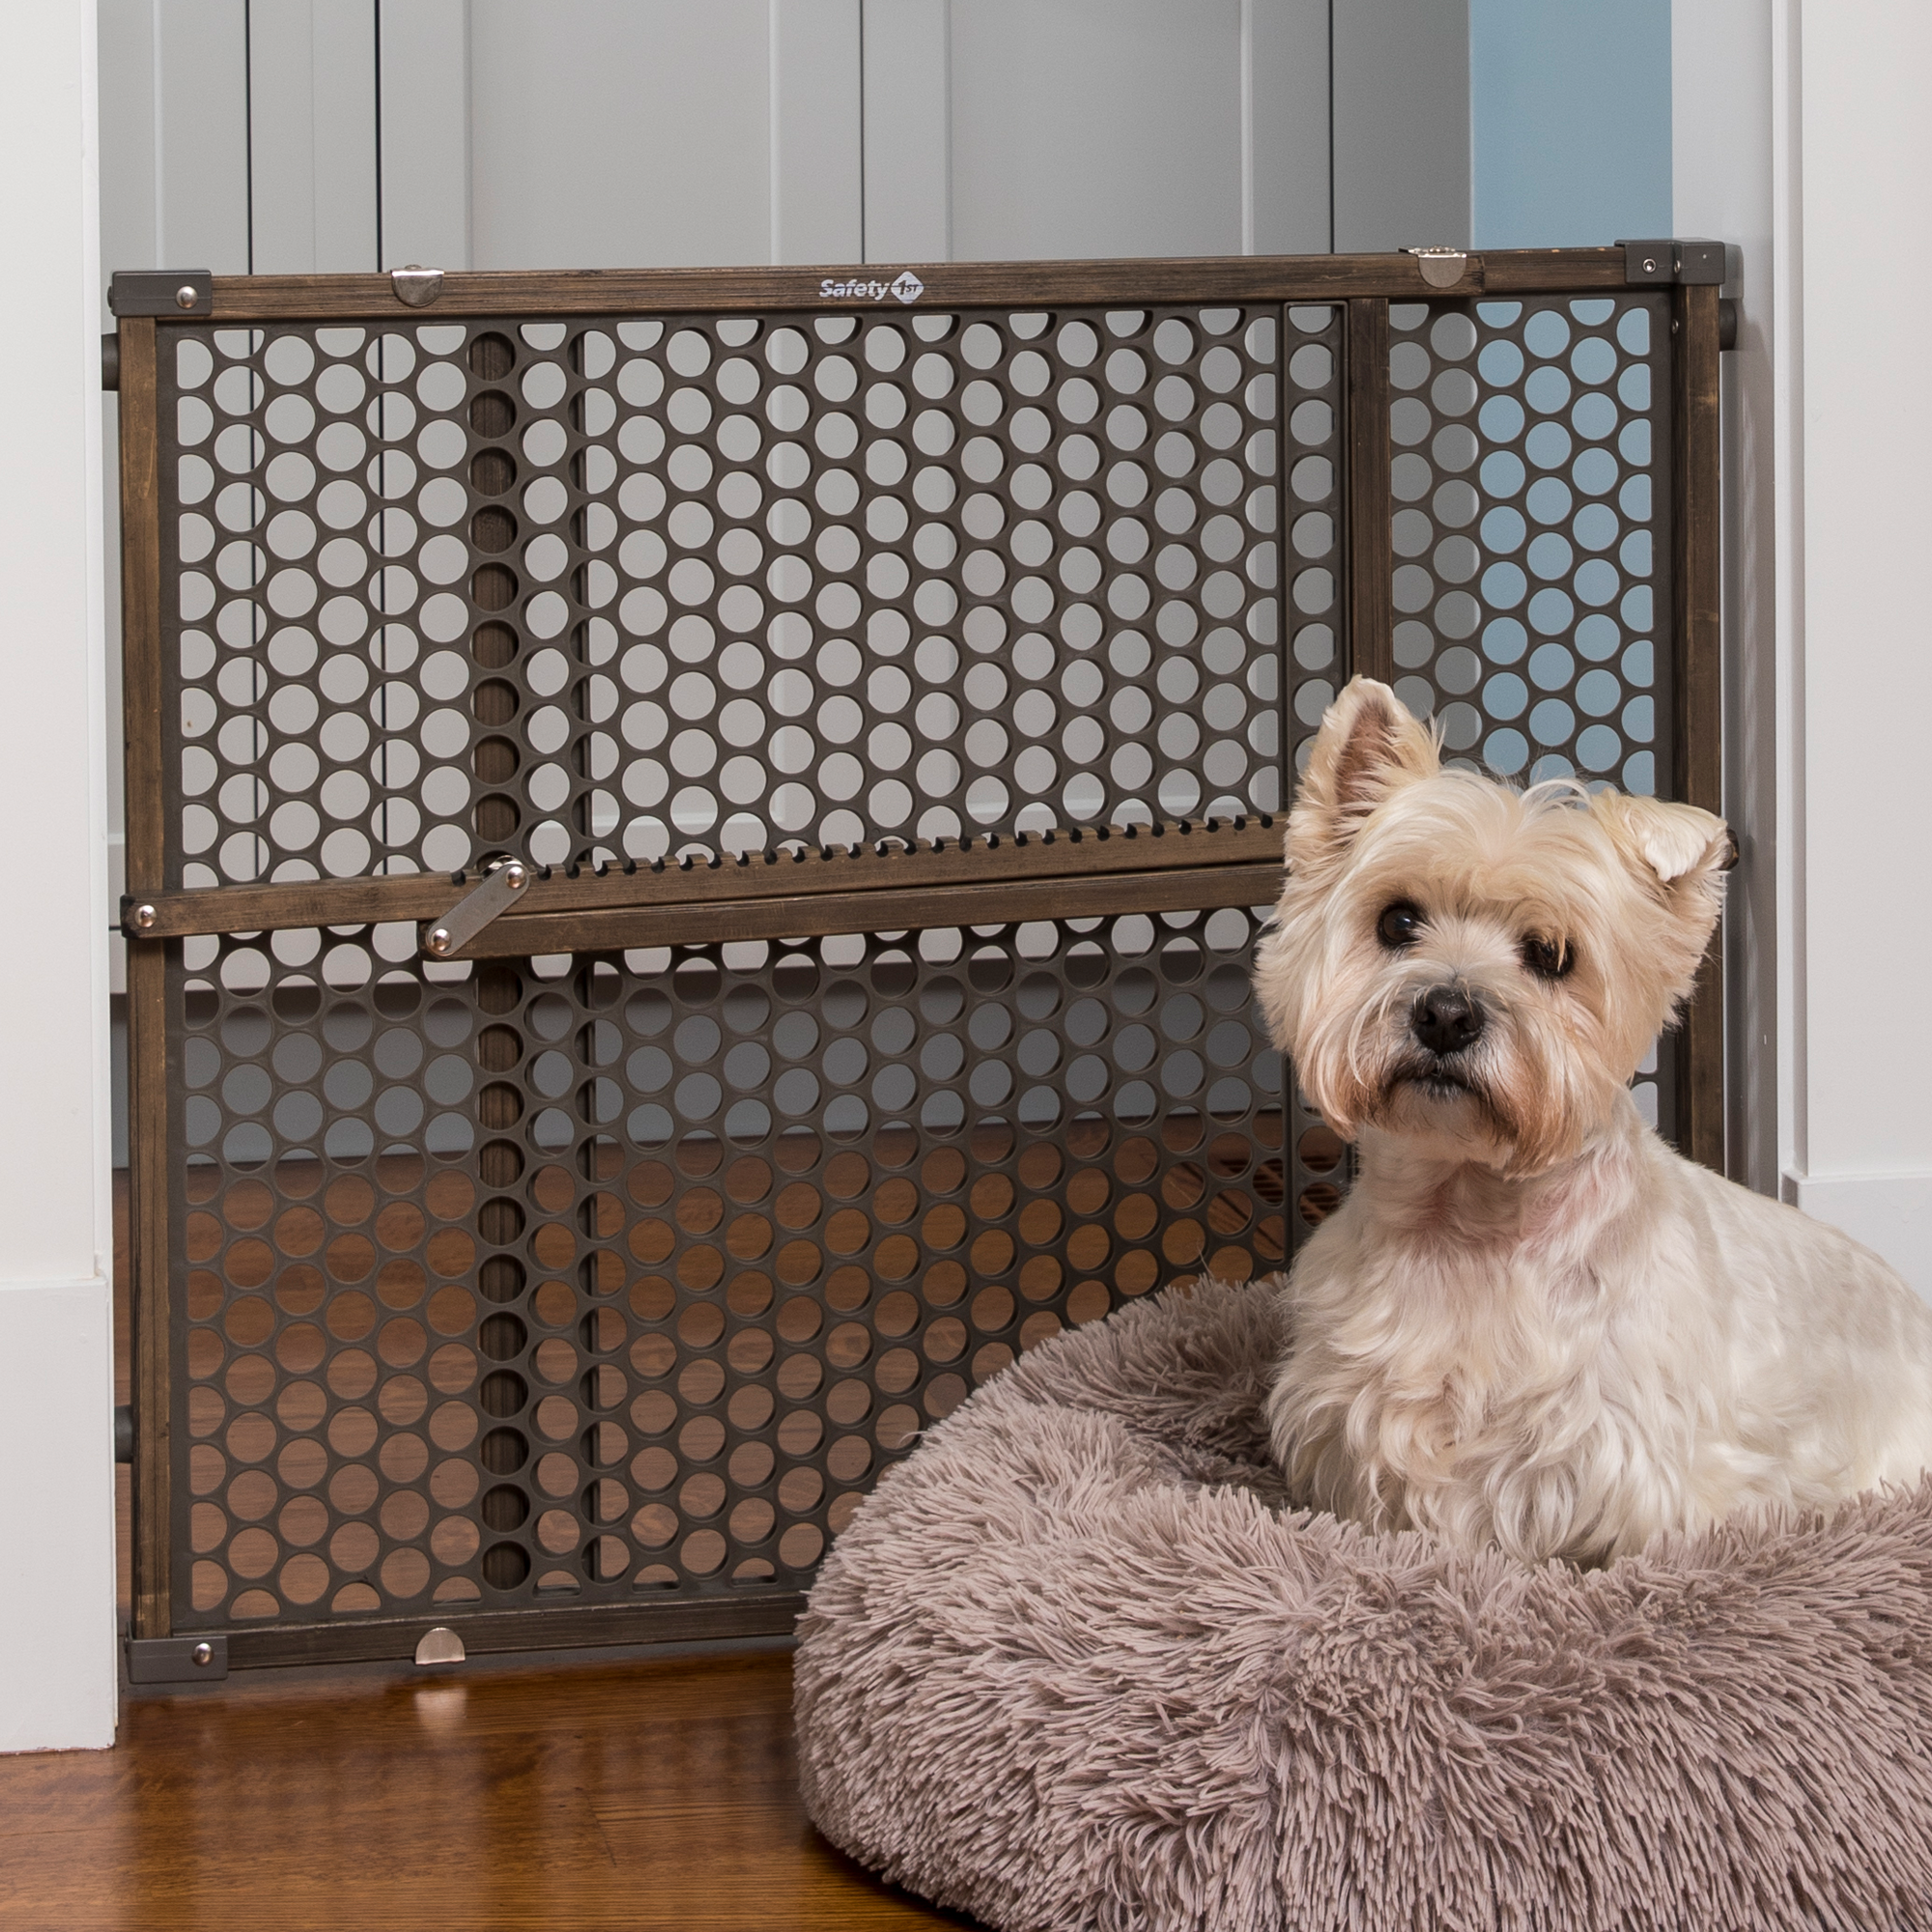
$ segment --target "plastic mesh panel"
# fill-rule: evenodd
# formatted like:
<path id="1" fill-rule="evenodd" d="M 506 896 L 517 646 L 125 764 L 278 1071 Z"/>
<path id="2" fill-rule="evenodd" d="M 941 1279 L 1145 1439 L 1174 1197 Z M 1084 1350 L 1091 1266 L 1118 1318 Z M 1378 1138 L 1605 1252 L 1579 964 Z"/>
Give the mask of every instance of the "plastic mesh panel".
<path id="1" fill-rule="evenodd" d="M 173 1105 L 185 1130 L 173 1176 L 176 1428 L 186 1446 L 174 1582 L 178 1628 L 316 1619 L 799 1585 L 885 1463 L 1033 1342 L 1204 1267 L 1237 1278 L 1272 1269 L 1285 1252 L 1282 1069 L 1248 1007 L 1254 916 L 1228 911 L 449 967 L 404 957 L 391 928 L 172 945 Z"/>
<path id="2" fill-rule="evenodd" d="M 1652 532 L 1665 526 L 1670 447 L 1662 370 L 1670 325 L 1667 297 L 1639 297 L 1392 306 L 1390 369 L 1397 691 L 1414 712 L 1440 718 L 1445 752 L 1508 779 L 1574 777 L 1637 793 L 1669 795 L 1668 732 L 1656 639 L 1671 610 L 1663 549 Z"/>
<path id="3" fill-rule="evenodd" d="M 1280 310 L 1268 307 L 838 316 L 170 329 L 159 404 L 178 440 L 163 467 L 165 658 L 183 740 L 167 777 L 171 885 L 460 869 L 497 851 L 551 865 L 824 842 L 1276 810 L 1281 803 Z M 1333 355 L 1315 372 L 1301 349 L 1295 409 L 1336 416 Z"/>

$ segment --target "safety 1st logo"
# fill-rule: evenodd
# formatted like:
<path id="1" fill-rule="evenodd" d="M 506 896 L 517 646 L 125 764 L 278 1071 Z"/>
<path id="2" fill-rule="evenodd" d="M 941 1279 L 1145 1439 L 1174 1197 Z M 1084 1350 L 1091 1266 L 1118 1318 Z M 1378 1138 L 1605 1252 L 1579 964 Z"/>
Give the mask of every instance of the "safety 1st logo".
<path id="1" fill-rule="evenodd" d="M 845 279 L 827 278 L 821 281 L 819 296 L 821 299 L 859 299 L 881 300 L 890 296 L 904 303 L 913 303 L 924 291 L 924 284 L 908 270 L 901 272 L 890 285 L 874 279 Z"/>

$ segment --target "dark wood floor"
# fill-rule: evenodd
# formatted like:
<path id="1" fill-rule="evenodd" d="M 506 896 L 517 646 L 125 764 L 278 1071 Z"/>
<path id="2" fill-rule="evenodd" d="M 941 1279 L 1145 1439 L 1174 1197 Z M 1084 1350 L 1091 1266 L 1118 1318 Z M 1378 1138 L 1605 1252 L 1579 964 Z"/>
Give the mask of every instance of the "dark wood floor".
<path id="1" fill-rule="evenodd" d="M 0 1924 L 26 1932 L 134 1928 L 521 1928 L 692 1927 L 742 1932 L 965 1924 L 876 1882 L 815 1836 L 795 1793 L 788 1657 L 768 1655 L 412 1674 L 233 1678 L 217 1689 L 128 1700 L 114 1750 L 0 1758 Z"/>
<path id="2" fill-rule="evenodd" d="M 796 1798 L 785 1656 L 607 1665 L 383 1682 L 249 1685 L 128 1703 L 114 1750 L 0 1759 L 0 1924 L 22 1928 L 409 1928 L 713 1927 L 734 1932 L 962 1924 L 875 1882 L 816 1838 Z"/>

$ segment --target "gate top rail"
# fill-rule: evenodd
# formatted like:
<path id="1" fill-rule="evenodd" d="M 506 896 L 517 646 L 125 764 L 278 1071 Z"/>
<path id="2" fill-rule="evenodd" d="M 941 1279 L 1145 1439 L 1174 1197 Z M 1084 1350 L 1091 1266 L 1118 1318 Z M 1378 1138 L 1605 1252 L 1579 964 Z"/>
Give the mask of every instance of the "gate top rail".
<path id="1" fill-rule="evenodd" d="M 1157 303 L 1170 300 L 1316 301 L 1359 298 L 1415 300 L 1488 294 L 1588 292 L 1675 279 L 1662 270 L 1645 274 L 1623 246 L 1468 252 L 1460 278 L 1445 286 L 1426 280 L 1421 259 L 1410 253 L 1211 257 L 1180 259 L 887 265 L 874 270 L 837 264 L 787 268 L 486 271 L 446 271 L 432 300 L 383 274 L 213 276 L 212 307 L 195 306 L 193 320 L 224 322 L 356 319 L 392 315 L 399 308 L 480 316 L 546 311 L 556 315 L 763 308 L 825 300 L 849 308 L 1011 306 L 1026 303 Z M 906 274 L 919 286 L 899 295 L 894 287 Z"/>

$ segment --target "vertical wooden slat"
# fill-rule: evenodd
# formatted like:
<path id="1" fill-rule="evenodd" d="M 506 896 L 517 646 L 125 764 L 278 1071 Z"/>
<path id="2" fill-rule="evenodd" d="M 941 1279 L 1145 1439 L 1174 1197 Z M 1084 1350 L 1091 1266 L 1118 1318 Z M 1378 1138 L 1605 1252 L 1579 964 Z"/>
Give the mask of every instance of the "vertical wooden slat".
<path id="1" fill-rule="evenodd" d="M 1347 580 L 1344 598 L 1348 671 L 1391 683 L 1394 675 L 1389 416 L 1390 412 L 1388 303 L 1381 298 L 1351 298 L 1348 304 L 1348 332 L 1344 373 L 1347 482 Z"/>
<path id="2" fill-rule="evenodd" d="M 168 1187 L 164 1010 L 166 948 L 162 942 L 129 942 L 128 971 L 132 1365 L 135 1456 L 133 1467 L 133 1635 L 163 1636 L 170 1632 L 170 1369 L 167 1240 Z M 120 324 L 119 436 L 121 456 L 123 662 L 128 890 L 136 895 L 163 885 L 159 483 L 156 322 L 129 318 Z"/>
<path id="3" fill-rule="evenodd" d="M 1720 588 L 1719 289 L 1708 285 L 1677 288 L 1673 300 L 1674 370 L 1673 456 L 1675 510 L 1673 539 L 1674 743 L 1675 797 L 1714 812 L 1722 810 Z M 1678 1058 L 1678 1143 L 1688 1156 L 1720 1172 L 1725 1160 L 1722 944 L 1719 939 L 1706 954 L 1685 1021 Z"/>

